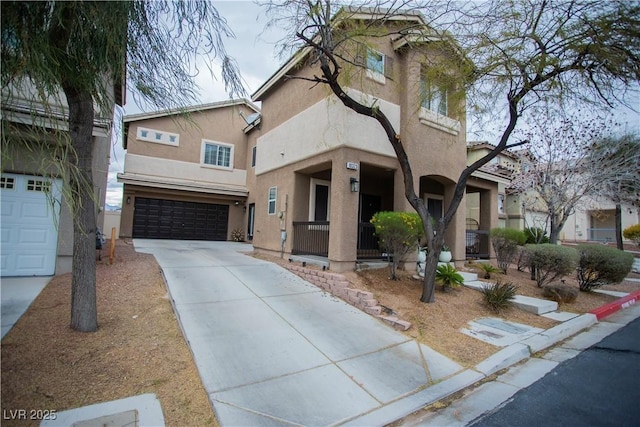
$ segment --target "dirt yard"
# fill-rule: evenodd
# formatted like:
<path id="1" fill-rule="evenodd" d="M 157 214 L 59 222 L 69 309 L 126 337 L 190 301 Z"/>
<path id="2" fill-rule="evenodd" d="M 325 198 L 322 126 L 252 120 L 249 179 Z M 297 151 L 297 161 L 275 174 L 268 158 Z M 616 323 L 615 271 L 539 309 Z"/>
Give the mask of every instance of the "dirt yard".
<path id="1" fill-rule="evenodd" d="M 161 402 L 167 426 L 218 425 L 187 345 L 178 326 L 159 267 L 152 255 L 135 253 L 133 245 L 117 240 L 115 264 L 109 265 L 105 256 L 97 265 L 97 295 L 99 330 L 94 333 L 80 333 L 70 330 L 70 274 L 57 276 L 51 281 L 1 343 L 1 408 L 3 414 L 20 409 L 31 410 L 63 410 L 148 393 L 155 393 Z M 21 421 L 2 419 L 2 426 L 39 425 L 39 420 Z"/>
<path id="2" fill-rule="evenodd" d="M 130 243 L 118 240 L 114 265 L 109 265 L 105 258 L 98 263 L 97 278 L 99 329 L 97 333 L 77 333 L 69 330 L 70 308 L 70 275 L 57 276 L 51 281 L 16 325 L 2 341 L 1 408 L 3 412 L 18 409 L 62 410 L 147 393 L 155 393 L 161 401 L 167 426 L 218 425 L 192 358 L 173 313 L 159 267 L 151 255 L 136 253 Z M 372 291 L 380 303 L 396 311 L 399 317 L 412 323 L 412 327 L 405 333 L 466 366 L 473 366 L 495 352 L 498 348 L 462 334 L 459 329 L 466 326 L 467 322 L 482 317 L 497 317 L 485 307 L 478 291 L 460 287 L 448 293 L 438 290 L 435 304 L 420 304 L 421 283 L 404 271 L 400 281 L 388 281 L 388 269 L 346 273 L 353 287 Z M 513 269 L 507 275 L 493 274 L 492 282 L 497 278 L 519 285 L 519 294 L 541 298 L 541 292 L 527 274 Z M 496 316 L 507 320 L 543 328 L 552 327 L 557 322 L 512 308 Z M 560 308 L 565 311 L 583 313 L 616 299 L 608 296 L 581 293 L 575 303 Z M 630 292 L 640 288 L 640 283 L 627 281 L 607 289 Z M 30 424 L 3 419 L 2 425 L 38 425 L 34 419 Z M 287 260 L 265 257 L 281 264 Z M 470 264 L 467 271 L 475 271 Z M 567 283 L 575 283 L 570 277 Z"/>

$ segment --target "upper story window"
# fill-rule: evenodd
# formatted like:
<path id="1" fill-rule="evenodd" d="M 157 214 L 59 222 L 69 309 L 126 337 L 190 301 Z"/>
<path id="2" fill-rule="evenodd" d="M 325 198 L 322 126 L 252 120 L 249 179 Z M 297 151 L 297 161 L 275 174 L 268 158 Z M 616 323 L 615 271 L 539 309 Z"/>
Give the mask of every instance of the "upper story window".
<path id="1" fill-rule="evenodd" d="M 203 141 L 202 156 L 202 162 L 203 164 L 215 166 L 223 168 L 232 168 L 233 162 L 233 146 L 231 145 L 210 141 Z"/>
<path id="2" fill-rule="evenodd" d="M 393 59 L 390 57 L 380 52 L 370 48 L 365 48 L 359 53 L 356 59 L 357 63 L 364 67 L 366 70 L 366 76 L 371 79 L 383 84 L 386 82 L 386 78 L 392 78 L 393 72 Z"/>
<path id="3" fill-rule="evenodd" d="M 143 141 L 156 143 L 175 146 L 179 146 L 179 134 L 158 130 L 148 128 L 138 127 L 137 132 L 136 138 Z"/>
<path id="4" fill-rule="evenodd" d="M 420 110 L 419 117 L 421 124 L 438 129 L 453 135 L 458 135 L 461 129 L 461 123 L 457 120 L 449 117 L 450 110 L 448 101 L 449 95 L 449 85 L 442 82 L 436 81 L 428 76 L 423 68 L 420 81 Z"/>
<path id="5" fill-rule="evenodd" d="M 430 81 L 424 76 L 421 78 L 421 106 L 424 108 L 437 113 L 443 116 L 448 116 L 448 102 L 447 100 L 448 92 L 446 87 L 442 85 L 438 85 Z"/>
<path id="6" fill-rule="evenodd" d="M 367 69 L 382 75 L 384 74 L 384 62 L 385 57 L 382 53 L 375 51 L 371 49 L 368 49 L 367 54 L 366 63 Z"/>
<path id="7" fill-rule="evenodd" d="M 257 147 L 258 146 L 254 146 L 252 149 L 251 166 L 251 167 L 255 167 L 256 163 Z"/>

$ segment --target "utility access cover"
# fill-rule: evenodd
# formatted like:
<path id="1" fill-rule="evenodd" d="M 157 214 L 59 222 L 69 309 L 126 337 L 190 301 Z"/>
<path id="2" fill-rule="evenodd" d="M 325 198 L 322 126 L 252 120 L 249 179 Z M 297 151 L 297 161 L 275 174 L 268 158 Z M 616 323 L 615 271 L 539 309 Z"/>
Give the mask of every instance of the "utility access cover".
<path id="1" fill-rule="evenodd" d="M 482 318 L 469 322 L 469 328 L 464 328 L 460 331 L 467 335 L 496 346 L 503 347 L 523 340 L 543 331 L 543 329 L 537 328 L 522 324 L 511 322 L 496 318 Z"/>

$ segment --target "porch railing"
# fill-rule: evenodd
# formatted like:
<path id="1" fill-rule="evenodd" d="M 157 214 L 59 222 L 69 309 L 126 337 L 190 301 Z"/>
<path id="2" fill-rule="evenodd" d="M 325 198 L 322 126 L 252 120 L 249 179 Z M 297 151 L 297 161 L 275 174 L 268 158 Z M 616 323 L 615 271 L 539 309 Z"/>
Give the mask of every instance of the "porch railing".
<path id="1" fill-rule="evenodd" d="M 292 254 L 301 255 L 314 255 L 327 257 L 329 244 L 329 221 L 302 221 L 300 222 L 293 222 L 293 233 Z"/>
<path id="2" fill-rule="evenodd" d="M 359 259 L 374 258 L 380 258 L 382 254 L 379 248 L 378 239 L 375 233 L 375 226 L 369 222 L 360 222 L 358 225 L 358 237 L 357 256 Z"/>
<path id="3" fill-rule="evenodd" d="M 466 230 L 466 259 L 488 259 L 490 255 L 489 252 L 489 230 Z"/>
<path id="4" fill-rule="evenodd" d="M 329 237 L 329 222 L 317 221 L 293 221 L 293 233 L 292 254 L 297 255 L 314 255 L 328 257 Z M 358 223 L 357 257 L 360 259 L 373 258 L 379 258 L 383 256 L 378 245 L 378 241 L 373 224 L 366 222 Z"/>

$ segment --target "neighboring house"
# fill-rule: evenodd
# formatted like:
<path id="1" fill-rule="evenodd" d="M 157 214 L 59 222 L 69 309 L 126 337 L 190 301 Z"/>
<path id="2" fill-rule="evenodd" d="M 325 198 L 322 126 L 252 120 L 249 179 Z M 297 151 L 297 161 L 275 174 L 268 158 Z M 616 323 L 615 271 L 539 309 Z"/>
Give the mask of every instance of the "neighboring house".
<path id="1" fill-rule="evenodd" d="M 118 175 L 118 181 L 124 183 L 120 230 L 121 237 L 199 240 L 231 240 L 233 230 L 240 230 L 251 240 L 251 228 L 247 226 L 247 218 L 253 214 L 253 207 L 246 204 L 251 182 L 247 172 L 255 161 L 255 152 L 249 144 L 249 137 L 259 127 L 260 117 L 258 108 L 247 100 L 234 100 L 191 107 L 187 110 L 132 115 L 124 117 L 124 147 L 126 151 L 124 172 Z"/>
<path id="2" fill-rule="evenodd" d="M 561 241 L 570 241 L 577 242 L 594 241 L 603 243 L 616 241 L 615 232 L 616 228 L 615 223 L 615 204 L 609 200 L 601 198 L 586 197 L 577 204 L 574 214 L 570 215 L 560 233 L 559 237 Z M 622 230 L 640 222 L 640 209 L 631 205 L 623 204 L 621 211 L 622 216 L 621 218 Z M 623 238 L 626 243 L 632 243 L 631 241 Z"/>
<path id="3" fill-rule="evenodd" d="M 530 167 L 531 158 L 526 149 L 522 149 L 515 151 L 505 150 L 472 176 L 479 178 L 483 178 L 488 182 L 493 182 L 497 185 L 498 197 L 496 203 L 499 221 L 496 226 L 523 230 L 527 228 L 539 228 L 549 233 L 549 219 L 546 207 L 534 191 L 519 195 L 509 190 L 511 181 L 521 168 Z M 561 241 L 587 242 L 585 241 L 615 242 L 615 205 L 604 198 L 585 197 L 576 204 L 574 213 L 569 216 L 559 236 Z M 482 193 L 471 194 L 467 191 L 467 215 L 468 241 L 473 234 L 484 234 L 484 230 L 488 230 L 483 219 L 483 211 L 480 207 Z M 467 154 L 469 164 L 488 153 L 494 147 L 486 142 L 468 142 Z M 622 229 L 640 222 L 640 209 L 630 205 L 622 205 Z M 472 233 L 476 227 L 482 233 Z"/>
<path id="4" fill-rule="evenodd" d="M 66 203 L 62 180 L 58 171 L 48 164 L 47 159 L 53 157 L 55 147 L 59 142 L 54 135 L 57 131 L 68 132 L 68 120 L 66 107 L 53 102 L 49 105 L 34 104 L 35 95 L 32 86 L 23 82 L 22 86 L 4 87 L 2 94 L 2 119 L 3 123 L 2 172 L 0 183 L 0 193 L 2 205 L 1 230 L 1 276 L 33 276 L 61 274 L 71 271 L 73 250 L 73 219 Z M 102 224 L 102 215 L 106 194 L 113 108 L 105 112 L 96 111 L 93 132 L 94 143 L 93 162 L 93 177 L 96 202 L 96 224 Z M 17 140 L 24 137 L 39 138 L 42 143 L 39 150 L 30 150 Z M 124 94 L 122 85 L 114 85 L 114 103 L 121 105 Z"/>
<path id="5" fill-rule="evenodd" d="M 258 137 L 254 187 L 250 189 L 249 204 L 256 203 L 254 245 L 255 250 L 284 254 L 312 254 L 328 258 L 331 269 L 337 271 L 352 270 L 358 260 L 371 256 L 380 256 L 369 220 L 375 212 L 382 210 L 408 211 L 412 209 L 405 197 L 402 174 L 394 151 L 380 125 L 373 119 L 357 114 L 346 107 L 324 86 L 287 76 L 312 78 L 319 70 L 306 66 L 311 50 L 303 49 L 291 58 L 253 94 L 253 100 L 262 102 L 262 130 Z M 363 41 L 369 48 L 362 52 L 344 52 L 362 66 L 358 69 L 347 63 L 342 64 L 346 76 L 343 87 L 351 96 L 365 103 L 378 106 L 391 120 L 402 140 L 411 162 L 416 193 L 425 200 L 432 215 L 439 219 L 453 195 L 455 183 L 466 164 L 464 97 L 451 96 L 458 88 L 439 87 L 427 79 L 429 68 L 442 57 L 444 41 L 435 36 L 417 38 L 410 28 L 429 29 L 419 14 L 408 13 L 390 17 L 385 23 L 390 32 L 385 38 L 382 34 Z M 445 235 L 445 242 L 453 248 L 454 260 L 464 260 L 465 211 L 464 201 Z M 362 12 L 356 17 L 365 21 L 373 16 Z"/>
<path id="6" fill-rule="evenodd" d="M 505 227 L 523 229 L 524 225 L 524 213 L 521 201 L 518 195 L 509 194 L 508 188 L 514 173 L 520 169 L 520 157 L 509 150 L 503 150 L 500 154 L 471 175 L 467 185 L 466 204 L 467 211 L 466 216 L 466 258 L 489 258 L 493 252 L 489 240 L 489 232 L 492 228 Z M 467 161 L 468 165 L 485 156 L 496 147 L 485 141 L 467 142 Z"/>

